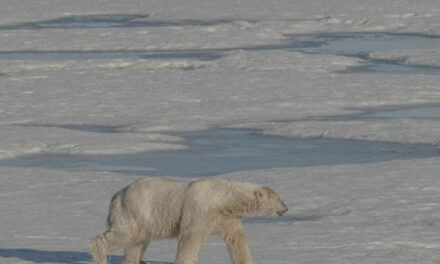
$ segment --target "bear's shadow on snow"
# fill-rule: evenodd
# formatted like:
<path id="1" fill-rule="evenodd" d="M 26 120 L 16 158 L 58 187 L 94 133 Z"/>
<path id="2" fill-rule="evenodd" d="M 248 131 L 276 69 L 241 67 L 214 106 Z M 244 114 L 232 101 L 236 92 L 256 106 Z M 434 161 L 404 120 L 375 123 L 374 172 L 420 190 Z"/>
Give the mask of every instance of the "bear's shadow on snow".
<path id="1" fill-rule="evenodd" d="M 243 222 L 251 224 L 256 223 L 286 223 L 303 222 L 307 222 L 318 221 L 324 218 L 325 217 L 324 215 L 312 214 L 306 214 L 304 215 L 284 215 L 280 217 L 257 216 L 249 217 L 243 217 Z"/>
<path id="2" fill-rule="evenodd" d="M 89 253 L 77 251 L 57 251 L 41 250 L 22 248 L 0 248 L 0 258 L 18 258 L 24 261 L 30 261 L 36 263 L 53 263 L 76 264 L 80 264 L 93 263 L 92 257 Z M 108 263 L 113 264 L 119 264 L 123 262 L 122 256 L 108 256 Z M 174 264 L 171 262 L 149 261 L 145 261 L 145 264 Z"/>

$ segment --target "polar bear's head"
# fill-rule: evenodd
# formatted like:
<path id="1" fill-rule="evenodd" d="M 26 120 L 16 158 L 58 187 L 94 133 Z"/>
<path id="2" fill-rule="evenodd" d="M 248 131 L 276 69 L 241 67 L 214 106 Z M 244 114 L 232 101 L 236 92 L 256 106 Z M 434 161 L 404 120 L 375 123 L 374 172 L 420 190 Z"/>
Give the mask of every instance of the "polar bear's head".
<path id="1" fill-rule="evenodd" d="M 288 211 L 288 209 L 284 202 L 280 199 L 279 195 L 268 187 L 261 187 L 254 191 L 254 195 L 258 205 L 258 214 L 265 215 L 277 215 L 281 216 Z"/>

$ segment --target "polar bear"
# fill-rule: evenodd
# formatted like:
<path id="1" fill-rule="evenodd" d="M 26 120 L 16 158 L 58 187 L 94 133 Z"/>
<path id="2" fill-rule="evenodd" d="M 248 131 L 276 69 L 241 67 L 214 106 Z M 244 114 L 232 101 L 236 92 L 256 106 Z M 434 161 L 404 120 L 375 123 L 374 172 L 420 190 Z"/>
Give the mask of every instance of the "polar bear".
<path id="1" fill-rule="evenodd" d="M 288 209 L 277 193 L 267 187 L 245 182 L 236 182 L 215 178 L 209 178 L 188 182 L 155 178 L 146 178 L 136 181 L 116 193 L 111 200 L 107 222 L 107 231 L 96 236 L 91 245 L 91 252 L 96 264 L 107 264 L 107 254 L 117 249 L 124 248 L 124 264 L 139 264 L 144 253 L 150 241 L 156 239 L 178 238 L 178 246 L 175 264 L 197 264 L 200 248 L 210 234 L 216 234 L 222 237 L 225 242 L 233 264 L 251 264 L 252 260 L 241 221 L 241 217 L 245 215 L 283 215 Z"/>

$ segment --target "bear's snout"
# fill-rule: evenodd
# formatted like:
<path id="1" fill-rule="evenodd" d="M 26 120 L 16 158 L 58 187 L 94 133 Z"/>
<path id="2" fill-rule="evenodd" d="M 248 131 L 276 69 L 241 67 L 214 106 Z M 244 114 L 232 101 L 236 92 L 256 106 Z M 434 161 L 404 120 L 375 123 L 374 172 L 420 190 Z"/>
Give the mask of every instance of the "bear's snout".
<path id="1" fill-rule="evenodd" d="M 281 216 L 288 211 L 288 208 L 284 208 L 286 209 L 283 209 L 277 212 L 278 215 Z"/>
<path id="2" fill-rule="evenodd" d="M 278 211 L 277 212 L 278 215 L 281 216 L 288 211 L 288 207 L 286 206 L 284 202 L 281 201 L 282 209 Z"/>

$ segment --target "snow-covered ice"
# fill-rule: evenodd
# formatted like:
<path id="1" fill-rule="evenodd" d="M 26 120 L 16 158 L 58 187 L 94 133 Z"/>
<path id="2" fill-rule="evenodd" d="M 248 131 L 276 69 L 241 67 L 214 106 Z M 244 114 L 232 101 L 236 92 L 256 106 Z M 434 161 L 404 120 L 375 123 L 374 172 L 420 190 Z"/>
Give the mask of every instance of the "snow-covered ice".
<path id="1" fill-rule="evenodd" d="M 113 193 L 139 177 L 154 175 L 191 179 L 205 175 L 267 184 L 279 192 L 290 208 L 288 215 L 278 218 L 244 218 L 255 263 L 438 263 L 440 243 L 440 182 L 440 12 L 438 0 L 411 1 L 407 0 L 354 0 L 200 1 L 196 0 L 154 1 L 17 0 L 0 2 L 0 213 L 0 263 L 91 263 L 87 244 L 95 234 L 103 231 L 109 200 Z M 158 241 L 151 245 L 144 258 L 149 263 L 173 263 L 176 241 Z M 228 263 L 229 258 L 221 240 L 212 237 L 203 248 L 199 263 Z M 112 264 L 121 263 L 121 251 L 110 258 Z"/>

